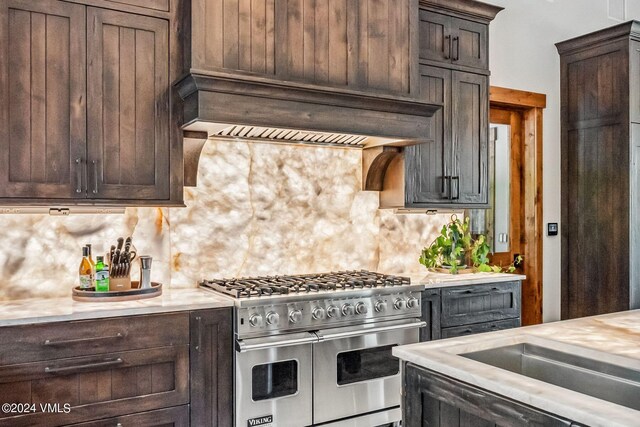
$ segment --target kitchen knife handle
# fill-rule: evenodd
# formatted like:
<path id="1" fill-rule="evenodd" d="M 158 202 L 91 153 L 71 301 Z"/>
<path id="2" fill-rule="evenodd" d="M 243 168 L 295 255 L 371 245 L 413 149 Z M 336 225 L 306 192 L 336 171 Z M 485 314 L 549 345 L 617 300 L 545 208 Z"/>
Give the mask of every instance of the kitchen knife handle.
<path id="1" fill-rule="evenodd" d="M 445 38 L 445 42 L 443 43 L 443 47 L 444 59 L 450 59 L 451 55 L 451 36 L 446 34 Z"/>
<path id="2" fill-rule="evenodd" d="M 77 178 L 76 193 L 81 193 L 82 191 L 82 169 L 81 165 L 82 163 L 82 159 L 78 157 L 75 161 L 76 166 Z"/>
<path id="3" fill-rule="evenodd" d="M 98 172 L 97 161 L 95 160 L 92 161 L 94 180 L 94 185 L 93 194 L 97 194 L 98 192 Z"/>

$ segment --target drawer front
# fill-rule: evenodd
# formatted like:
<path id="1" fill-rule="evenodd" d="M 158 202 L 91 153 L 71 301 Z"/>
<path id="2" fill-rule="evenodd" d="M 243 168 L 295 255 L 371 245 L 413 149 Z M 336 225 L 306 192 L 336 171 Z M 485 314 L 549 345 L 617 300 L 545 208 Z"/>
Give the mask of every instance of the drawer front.
<path id="1" fill-rule="evenodd" d="M 169 314 L 111 318 L 94 320 L 9 327 L 0 328 L 0 362 L 0 366 L 13 364 L 122 351 L 175 345 L 188 344 L 189 313 L 173 313 Z"/>
<path id="2" fill-rule="evenodd" d="M 475 334 L 519 327 L 520 325 L 520 319 L 518 318 L 494 322 L 487 322 L 483 323 L 447 328 L 443 328 L 441 332 L 442 338 L 451 338 Z"/>
<path id="3" fill-rule="evenodd" d="M 520 291 L 520 282 L 505 282 L 492 284 L 472 285 L 442 289 L 442 312 L 441 323 L 442 327 L 458 326 L 520 317 L 520 306 L 521 302 Z"/>
<path id="4" fill-rule="evenodd" d="M 0 368 L 0 403 L 29 403 L 36 406 L 21 415 L 1 413 L 0 425 L 21 426 L 31 425 L 48 426 L 77 423 L 185 404 L 189 402 L 189 346 L 183 345 L 105 354 L 13 365 Z M 41 405 L 58 404 L 58 409 Z"/>
<path id="5" fill-rule="evenodd" d="M 149 9 L 168 12 L 170 8 L 169 5 L 169 0 L 108 0 L 109 3 L 130 5 L 144 8 Z"/>
<path id="6" fill-rule="evenodd" d="M 73 427 L 112 427 L 116 426 L 121 427 L 188 427 L 189 423 L 189 405 L 185 405 L 176 407 L 117 417 L 101 420 L 78 424 L 74 424 Z"/>

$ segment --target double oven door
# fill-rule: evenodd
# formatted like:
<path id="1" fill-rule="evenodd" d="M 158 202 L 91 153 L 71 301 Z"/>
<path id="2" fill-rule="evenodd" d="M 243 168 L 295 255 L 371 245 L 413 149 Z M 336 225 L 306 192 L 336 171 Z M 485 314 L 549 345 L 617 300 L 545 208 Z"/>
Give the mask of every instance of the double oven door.
<path id="1" fill-rule="evenodd" d="M 419 342 L 419 329 L 426 323 L 413 319 L 399 321 L 383 322 L 323 330 L 313 333 L 307 332 L 238 341 L 236 347 L 235 380 L 235 427 L 300 427 L 320 424 L 327 427 L 350 426 L 376 426 L 400 421 L 401 381 L 399 360 L 391 355 L 391 349 L 395 346 Z"/>
<path id="2" fill-rule="evenodd" d="M 401 321 L 378 323 L 317 331 L 320 341 L 314 345 L 313 366 L 313 420 L 315 424 L 329 423 L 328 426 L 378 426 L 401 421 L 401 386 L 400 361 L 392 355 L 392 347 L 419 342 L 419 330 L 425 323 L 412 319 Z"/>

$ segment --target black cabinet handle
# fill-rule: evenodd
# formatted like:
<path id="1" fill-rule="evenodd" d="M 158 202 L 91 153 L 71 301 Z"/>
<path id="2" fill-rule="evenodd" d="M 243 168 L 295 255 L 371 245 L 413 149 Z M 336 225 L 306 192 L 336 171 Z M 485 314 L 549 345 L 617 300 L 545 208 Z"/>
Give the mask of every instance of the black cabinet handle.
<path id="1" fill-rule="evenodd" d="M 84 344 L 92 342 L 96 342 L 108 340 L 115 340 L 123 338 L 125 334 L 119 332 L 114 335 L 110 336 L 97 337 L 93 337 L 77 339 L 66 340 L 54 341 L 47 339 L 44 343 L 45 346 L 59 346 L 77 344 Z"/>
<path id="2" fill-rule="evenodd" d="M 94 160 L 92 162 L 94 178 L 94 185 L 93 194 L 97 194 L 98 192 L 98 171 L 97 162 L 98 161 Z"/>
<path id="3" fill-rule="evenodd" d="M 451 36 L 449 35 L 444 36 L 445 42 L 443 43 L 443 47 L 444 59 L 450 59 L 451 55 L 451 48 L 452 50 L 451 43 Z"/>
<path id="4" fill-rule="evenodd" d="M 90 370 L 96 370 L 102 368 L 119 365 L 125 362 L 121 357 L 116 359 L 106 360 L 99 362 L 77 365 L 61 367 L 45 367 L 45 373 L 54 374 L 69 374 L 74 373 L 79 371 Z"/>
<path id="5" fill-rule="evenodd" d="M 460 45 L 459 41 L 459 37 L 455 36 L 457 37 L 453 37 L 453 43 L 455 46 L 455 55 L 454 53 L 453 61 L 458 61 L 459 59 Z"/>
<path id="6" fill-rule="evenodd" d="M 201 316 L 196 316 L 195 319 L 197 323 L 197 344 L 195 348 L 198 352 L 201 352 L 202 342 L 202 332 L 201 327 L 202 329 L 202 323 Z"/>
<path id="7" fill-rule="evenodd" d="M 82 166 L 81 168 L 82 159 L 78 157 L 75 161 L 77 176 L 77 177 L 76 193 L 81 193 L 82 191 Z"/>
<path id="8" fill-rule="evenodd" d="M 460 180 L 459 176 L 455 176 L 451 177 L 452 186 L 454 180 L 455 182 L 456 180 L 456 195 L 455 197 L 451 197 L 452 200 L 458 200 L 460 195 Z M 450 192 L 453 193 L 453 192 L 450 188 Z"/>

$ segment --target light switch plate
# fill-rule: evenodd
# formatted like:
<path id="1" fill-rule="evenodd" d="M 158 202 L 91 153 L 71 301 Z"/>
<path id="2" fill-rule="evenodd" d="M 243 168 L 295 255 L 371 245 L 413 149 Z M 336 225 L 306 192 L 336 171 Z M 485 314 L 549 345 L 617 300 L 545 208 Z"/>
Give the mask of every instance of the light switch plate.
<path id="1" fill-rule="evenodd" d="M 558 235 L 558 223 L 548 223 L 548 227 L 547 234 L 549 236 L 554 236 Z"/>

